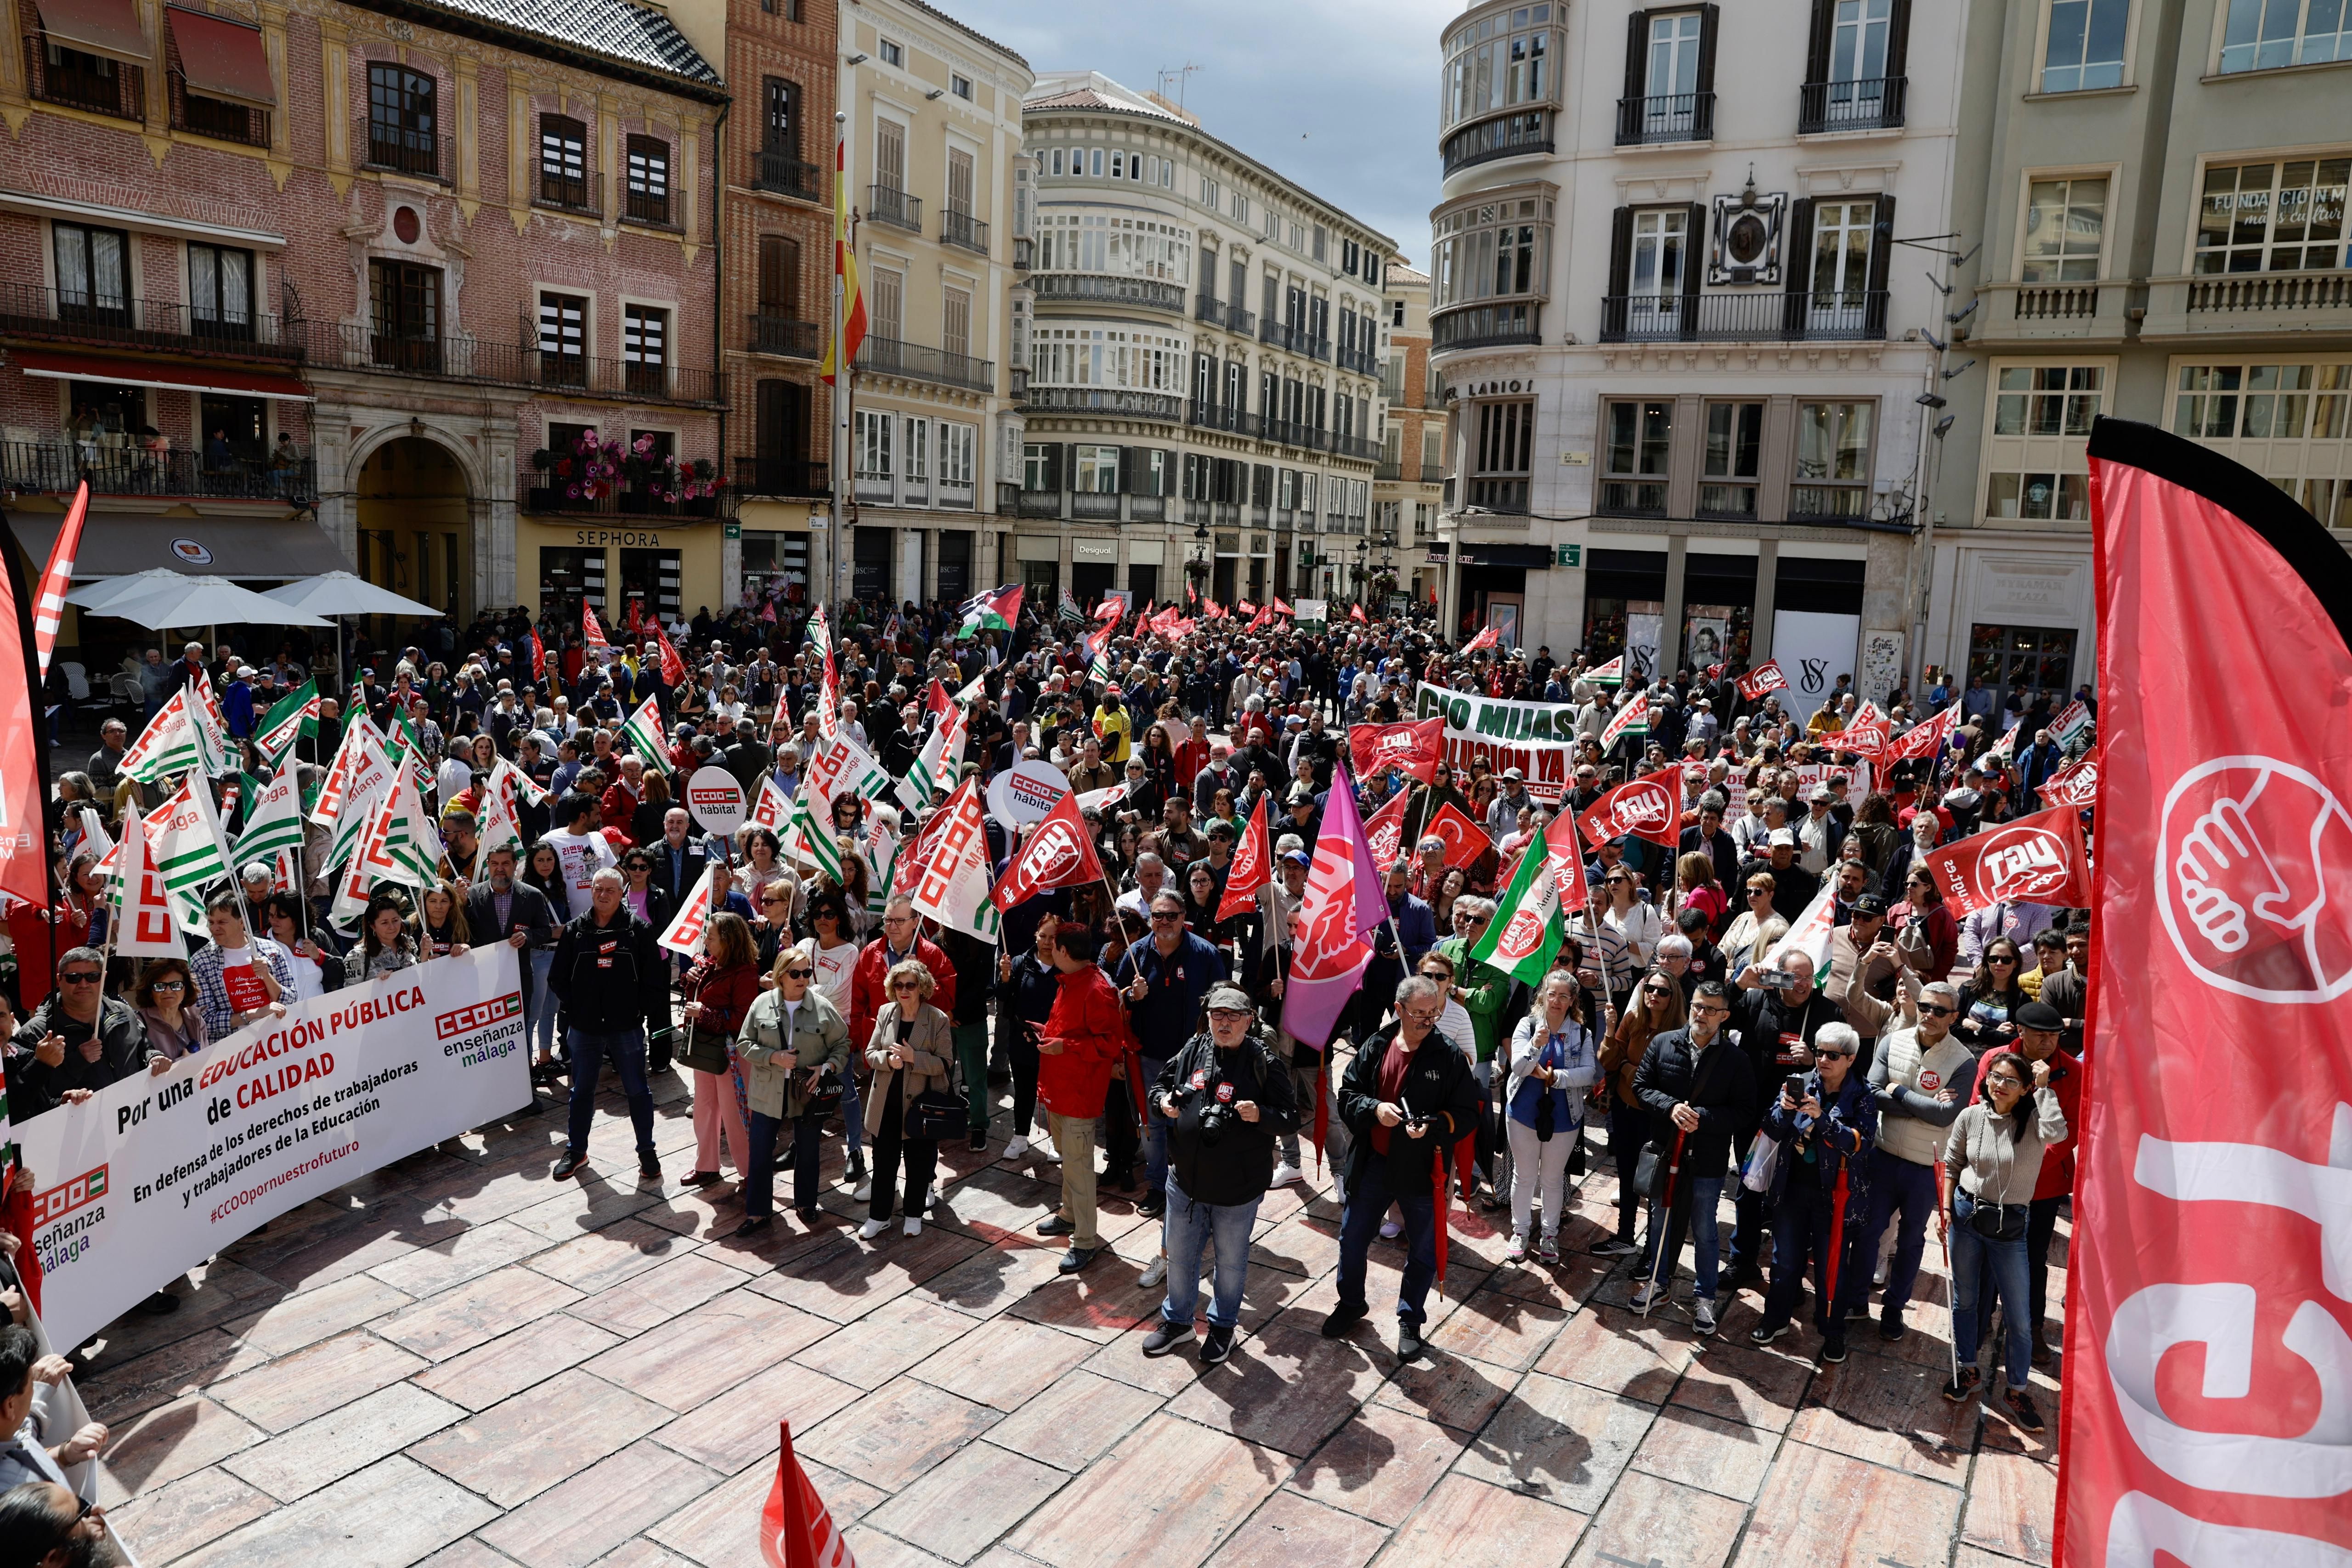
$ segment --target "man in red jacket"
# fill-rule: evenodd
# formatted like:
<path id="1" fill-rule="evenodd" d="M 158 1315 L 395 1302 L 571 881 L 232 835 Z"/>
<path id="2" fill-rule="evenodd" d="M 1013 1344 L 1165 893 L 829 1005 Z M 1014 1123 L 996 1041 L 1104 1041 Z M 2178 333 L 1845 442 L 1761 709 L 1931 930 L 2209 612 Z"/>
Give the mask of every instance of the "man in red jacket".
<path id="1" fill-rule="evenodd" d="M 862 1054 L 868 1044 L 879 1008 L 889 999 L 883 979 L 890 966 L 911 957 L 921 961 L 935 977 L 935 991 L 929 1003 L 952 1018 L 958 975 L 941 947 L 919 936 L 918 917 L 909 898 L 897 894 L 887 901 L 882 922 L 883 934 L 863 948 L 853 972 L 851 993 L 851 1041 L 854 1052 Z"/>
<path id="2" fill-rule="evenodd" d="M 2034 1000 L 2019 1009 L 2014 1018 L 2020 1033 L 2013 1048 L 2032 1064 L 2032 1088 L 2050 1087 L 2067 1120 L 2069 1134 L 2062 1143 L 2046 1146 L 2030 1206 L 2026 1241 L 2032 1318 L 2032 1359 L 2035 1365 L 2048 1364 L 2053 1354 L 2044 1328 L 2049 1271 L 2049 1254 L 2060 1206 L 2072 1193 L 2076 1146 L 2083 1124 L 2081 1101 L 2085 1080 L 2080 1060 L 2060 1048 L 2065 1020 L 2054 1007 Z M 1979 1061 L 1974 1095 L 1981 1098 L 1983 1079 L 1998 1051 L 1988 1051 Z M 1990 1302 L 1982 1301 L 1980 1311 L 1989 1321 Z"/>
<path id="3" fill-rule="evenodd" d="M 1124 1002 L 1097 963 L 1100 938 L 1091 926 L 1066 921 L 1055 927 L 1053 962 L 1059 975 L 1059 990 L 1045 1024 L 1038 1026 L 1040 1062 L 1037 1098 L 1046 1110 L 1048 1129 L 1062 1157 L 1062 1198 L 1056 1213 L 1035 1228 L 1041 1236 L 1071 1236 L 1071 1247 L 1060 1263 L 1060 1272 L 1072 1274 L 1087 1267 L 1101 1249 L 1097 1226 L 1094 1122 L 1102 1113 L 1113 1064 L 1126 1055 L 1129 1040 Z"/>

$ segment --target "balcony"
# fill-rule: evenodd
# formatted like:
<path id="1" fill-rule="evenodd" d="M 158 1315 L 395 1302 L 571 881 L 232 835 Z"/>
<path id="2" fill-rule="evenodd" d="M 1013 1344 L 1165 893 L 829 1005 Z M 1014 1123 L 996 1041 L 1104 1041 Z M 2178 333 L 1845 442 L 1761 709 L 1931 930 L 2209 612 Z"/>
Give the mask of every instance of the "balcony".
<path id="1" fill-rule="evenodd" d="M 1328 448 L 1334 456 L 1360 462 L 1378 462 L 1382 449 L 1381 444 L 1364 437 L 1342 436 L 1334 434 L 1328 438 Z"/>
<path id="2" fill-rule="evenodd" d="M 1037 301 L 1063 301 L 1139 306 L 1181 316 L 1185 312 L 1185 292 L 1181 285 L 1148 279 L 1090 274 L 1045 273 L 1033 276 L 1031 285 Z"/>
<path id="3" fill-rule="evenodd" d="M 173 70 L 168 76 L 171 123 L 174 130 L 252 146 L 267 147 L 270 141 L 270 113 L 266 110 L 189 92 L 183 74 Z"/>
<path id="4" fill-rule="evenodd" d="M 1550 154 L 1554 150 L 1550 110 L 1535 110 L 1485 120 L 1454 132 L 1442 143 L 1443 174 L 1449 176 L 1458 171 L 1501 159 L 1537 154 Z"/>
<path id="5" fill-rule="evenodd" d="M 1375 350 L 1342 347 L 1338 351 L 1336 363 L 1340 370 L 1374 377 L 1381 376 L 1383 367 Z"/>
<path id="6" fill-rule="evenodd" d="M 189 306 L 49 288 L 35 285 L 0 283 L 0 336 L 66 341 L 185 354 L 299 362 L 304 358 L 303 323 L 253 312 L 200 313 Z"/>
<path id="7" fill-rule="evenodd" d="M 1236 302 L 1229 302 L 1224 308 L 1224 325 L 1227 330 L 1244 338 L 1254 337 L 1256 326 L 1256 318 L 1254 313 L 1243 308 Z"/>
<path id="8" fill-rule="evenodd" d="M 2229 313 L 2263 316 L 2340 309 L 2352 305 L 2352 271 L 2332 270 L 2314 272 L 2249 273 L 2196 277 L 2188 280 L 2185 307 L 2192 314 Z"/>
<path id="9" fill-rule="evenodd" d="M 1884 290 L 1843 290 L 1800 296 L 1765 290 L 1698 295 L 1616 296 L 1603 297 L 1601 342 L 1663 341 L 1704 342 L 1876 340 L 1884 339 L 1888 293 Z"/>
<path id="10" fill-rule="evenodd" d="M 412 130 L 363 118 L 357 122 L 352 144 L 360 152 L 362 168 L 394 172 L 447 183 L 455 165 L 452 138 L 423 130 Z"/>
<path id="11" fill-rule="evenodd" d="M 671 200 L 667 191 L 654 192 L 632 187 L 625 192 L 623 216 L 626 221 L 641 225 L 667 228 L 673 227 Z"/>
<path id="12" fill-rule="evenodd" d="M 576 395 L 637 401 L 713 403 L 719 401 L 717 380 L 709 370 L 627 359 L 592 358 L 541 350 L 535 340 L 515 345 L 467 338 L 435 338 L 374 331 L 364 323 L 304 323 L 305 354 L 312 369 L 370 371 L 506 386 L 559 388 Z"/>
<path id="13" fill-rule="evenodd" d="M 985 256 L 990 250 L 990 225 L 971 214 L 951 210 L 941 213 L 941 239 L 943 243 Z"/>
<path id="14" fill-rule="evenodd" d="M 542 164 L 539 173 L 537 204 L 583 215 L 596 216 L 601 213 L 601 181 L 593 171 L 569 173 Z"/>
<path id="15" fill-rule="evenodd" d="M 2095 283 L 2019 286 L 2013 297 L 2013 319 L 2021 321 L 2073 320 L 2093 319 L 2097 313 L 2099 288 Z"/>
<path id="16" fill-rule="evenodd" d="M 0 443 L 0 488 L 30 495 L 68 495 L 85 478 L 95 495 L 105 496 L 278 502 L 314 507 L 318 500 L 315 464 L 306 452 L 288 468 L 274 468 L 267 455 L 238 455 L 222 462 L 208 462 L 200 451 L 150 452 L 127 445 L 110 444 L 121 436 L 81 442 L 60 434 L 49 441 Z"/>
<path id="17" fill-rule="evenodd" d="M 791 150 L 765 150 L 754 152 L 753 189 L 810 202 L 823 201 L 820 166 L 801 161 Z"/>
<path id="18" fill-rule="evenodd" d="M 1176 395 L 1123 389 L 1031 386 L 1022 405 L 1032 413 L 1097 413 L 1172 422 L 1181 422 L 1184 416 L 1184 400 Z"/>
<path id="19" fill-rule="evenodd" d="M 1202 294 L 1195 296 L 1194 316 L 1196 319 L 1212 326 L 1223 326 L 1224 319 L 1224 306 L 1211 295 Z"/>
<path id="20" fill-rule="evenodd" d="M 563 486 L 544 484 L 545 475 L 527 470 L 523 510 L 533 515 L 662 519 L 699 519 L 719 517 L 721 504 L 718 496 L 707 496 L 689 500 L 667 501 L 645 493 L 622 490 L 593 500 L 570 497 Z"/>
<path id="21" fill-rule="evenodd" d="M 1540 304 L 1532 303 L 1481 306 L 1450 311 L 1432 319 L 1432 353 L 1486 347 L 1537 344 L 1540 342 Z"/>
<path id="22" fill-rule="evenodd" d="M 1424 464 L 1420 466 L 1420 482 L 1423 484 L 1439 484 L 1444 482 L 1447 476 L 1443 464 Z"/>
<path id="23" fill-rule="evenodd" d="M 1328 363 L 1332 360 L 1333 341 L 1328 338 L 1308 338 L 1302 329 L 1293 329 L 1293 351 L 1301 352 L 1315 360 Z"/>
<path id="24" fill-rule="evenodd" d="M 1070 495 L 1070 515 L 1073 520 L 1118 522 L 1121 517 L 1121 497 L 1117 493 L 1080 492 Z"/>
<path id="25" fill-rule="evenodd" d="M 923 231 L 921 201 L 902 190 L 880 184 L 869 186 L 869 199 L 866 215 L 872 220 L 891 225 L 919 235 Z"/>
<path id="26" fill-rule="evenodd" d="M 1265 434 L 1265 423 L 1262 416 L 1236 408 L 1226 407 L 1193 399 L 1188 405 L 1187 423 L 1198 428 L 1221 431 L 1255 438 Z"/>
<path id="27" fill-rule="evenodd" d="M 1376 465 L 1374 476 L 1375 480 L 1382 482 L 1400 482 L 1403 474 L 1402 463 L 1383 460 Z"/>
<path id="28" fill-rule="evenodd" d="M 1015 513 L 1019 517 L 1035 518 L 1060 518 L 1063 515 L 1063 496 L 1059 490 L 1034 490 L 1023 489 L 1018 492 Z"/>
<path id="29" fill-rule="evenodd" d="M 1898 129 L 1903 125 L 1907 77 L 1893 77 L 1805 84 L 1801 87 L 1798 134 L 1807 134 Z"/>
<path id="30" fill-rule="evenodd" d="M 749 315 L 749 348 L 756 353 L 809 360 L 821 359 L 824 347 L 824 330 L 819 324 L 794 319 L 780 312 L 760 311 Z"/>
<path id="31" fill-rule="evenodd" d="M 1026 236 L 1017 236 L 1012 241 L 1013 256 L 1012 264 L 1014 269 L 1020 271 L 1030 271 L 1033 266 L 1034 251 L 1034 240 Z"/>
<path id="32" fill-rule="evenodd" d="M 1305 339 L 1304 328 L 1296 328 L 1269 317 L 1259 322 L 1258 337 L 1261 342 L 1277 348 L 1300 351 L 1297 344 Z"/>
<path id="33" fill-rule="evenodd" d="M 822 497 L 831 494 L 829 465 L 802 459 L 740 456 L 733 459 L 733 487 L 739 496 L 796 497 Z"/>
<path id="34" fill-rule="evenodd" d="M 1712 140 L 1715 96 L 1712 91 L 1622 98 L 1618 100 L 1618 120 L 1615 141 L 1617 146 L 1652 145 Z"/>
<path id="35" fill-rule="evenodd" d="M 141 122 L 145 115 L 143 69 L 67 47 L 59 49 L 60 63 L 49 63 L 44 36 L 34 32 L 24 38 L 27 93 L 33 99 Z"/>
<path id="36" fill-rule="evenodd" d="M 995 391 L 994 368 L 992 362 L 935 348 L 908 343 L 898 340 L 869 335 L 862 340 L 854 364 L 856 370 L 889 374 L 983 392 Z"/>

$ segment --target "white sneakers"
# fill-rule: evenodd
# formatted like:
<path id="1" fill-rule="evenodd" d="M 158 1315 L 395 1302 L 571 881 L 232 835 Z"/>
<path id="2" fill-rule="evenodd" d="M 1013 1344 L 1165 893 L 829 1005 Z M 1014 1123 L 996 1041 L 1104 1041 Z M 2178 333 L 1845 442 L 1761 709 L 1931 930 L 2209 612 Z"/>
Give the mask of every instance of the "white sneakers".
<path id="1" fill-rule="evenodd" d="M 1716 1304 L 1710 1297 L 1696 1296 L 1693 1298 L 1692 1308 L 1695 1325 L 1699 1334 L 1709 1335 L 1717 1332 Z"/>
<path id="2" fill-rule="evenodd" d="M 1393 1218 L 1383 1220 L 1381 1226 L 1379 1233 L 1382 1239 L 1392 1239 L 1401 1235 L 1402 1228 L 1401 1221 Z"/>
<path id="3" fill-rule="evenodd" d="M 1035 1146 L 1040 1158 L 1048 1163 L 1059 1163 L 1062 1156 L 1057 1145 L 1049 1137 L 1039 1141 Z"/>
<path id="4" fill-rule="evenodd" d="M 1155 1288 L 1164 1283 L 1168 1270 L 1164 1255 L 1154 1259 L 1139 1278 L 1138 1283 L 1140 1288 Z"/>
<path id="5" fill-rule="evenodd" d="M 1528 1244 L 1525 1237 L 1515 1234 L 1509 1243 L 1506 1254 L 1506 1261 L 1512 1264 L 1523 1263 L 1528 1255 Z"/>
<path id="6" fill-rule="evenodd" d="M 921 1218 L 909 1216 L 904 1221 L 902 1228 L 904 1235 L 910 1238 L 919 1236 L 923 1228 L 923 1222 Z"/>
<path id="7" fill-rule="evenodd" d="M 888 1221 L 881 1219 L 868 1219 L 861 1228 L 859 1234 L 862 1240 L 871 1241 L 881 1236 L 888 1228 Z"/>
<path id="8" fill-rule="evenodd" d="M 1270 1186 L 1280 1186 L 1298 1182 L 1303 1179 L 1303 1172 L 1297 1166 L 1286 1161 L 1277 1164 L 1273 1173 Z"/>
<path id="9" fill-rule="evenodd" d="M 1029 1151 L 1029 1143 L 1025 1136 L 1016 1134 L 1010 1139 L 1003 1151 L 1003 1158 L 1016 1160 L 1024 1157 Z"/>
<path id="10" fill-rule="evenodd" d="M 865 1181 L 861 1181 L 853 1192 L 853 1202 L 870 1202 L 872 1185 L 870 1178 Z"/>
<path id="11" fill-rule="evenodd" d="M 1656 1304 L 1663 1301 L 1666 1293 L 1664 1287 L 1653 1281 L 1643 1281 L 1633 1292 L 1630 1304 L 1633 1310 L 1645 1314 Z"/>

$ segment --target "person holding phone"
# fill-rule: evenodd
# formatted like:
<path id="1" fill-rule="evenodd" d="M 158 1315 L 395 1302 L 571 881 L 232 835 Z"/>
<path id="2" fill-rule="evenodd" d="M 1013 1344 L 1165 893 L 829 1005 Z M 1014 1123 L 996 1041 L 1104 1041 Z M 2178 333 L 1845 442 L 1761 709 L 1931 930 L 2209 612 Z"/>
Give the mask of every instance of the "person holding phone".
<path id="1" fill-rule="evenodd" d="M 2027 1242 L 2030 1206 L 2048 1146 L 2066 1138 L 2071 1129 L 2042 1071 L 2018 1051 L 1999 1051 L 1986 1061 L 1977 1097 L 1956 1119 L 1944 1146 L 1942 1164 L 1951 1181 L 1951 1222 L 1956 1374 L 1942 1393 L 1955 1404 L 1969 1399 L 1983 1380 L 1976 1363 L 1982 1337 L 1977 1299 L 1988 1274 L 2000 1302 L 2005 1327 L 2003 1406 L 2016 1426 L 2029 1433 L 2040 1433 L 2045 1425 L 2026 1389 L 2032 1364 L 2032 1323 Z"/>
<path id="2" fill-rule="evenodd" d="M 1761 1318 L 1749 1337 L 1758 1345 L 1769 1344 L 1789 1330 L 1809 1264 L 1815 1275 L 1815 1324 L 1822 1335 L 1822 1360 L 1834 1364 L 1846 1360 L 1843 1323 L 1851 1303 L 1867 1294 L 1871 1256 L 1863 1248 L 1864 1211 L 1868 1201 L 1868 1158 L 1877 1134 L 1877 1104 L 1866 1082 L 1853 1070 L 1861 1044 L 1852 1026 L 1834 1022 L 1822 1028 L 1812 1046 L 1812 1069 L 1787 1073 L 1779 1097 L 1764 1117 L 1762 1132 L 1780 1145 L 1765 1199 L 1773 1211 L 1774 1254 L 1771 1280 Z"/>

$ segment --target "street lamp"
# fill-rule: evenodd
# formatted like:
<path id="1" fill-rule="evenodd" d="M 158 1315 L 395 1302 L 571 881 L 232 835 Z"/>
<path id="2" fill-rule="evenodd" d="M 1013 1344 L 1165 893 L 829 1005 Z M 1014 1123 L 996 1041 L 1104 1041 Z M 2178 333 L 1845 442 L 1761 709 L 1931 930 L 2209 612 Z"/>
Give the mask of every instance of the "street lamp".
<path id="1" fill-rule="evenodd" d="M 1197 523 L 1193 530 L 1193 554 L 1186 568 L 1193 581 L 1196 597 L 1205 597 L 1211 568 L 1207 556 L 1209 532 L 1205 522 Z"/>
<path id="2" fill-rule="evenodd" d="M 1366 574 L 1366 566 L 1369 556 L 1369 540 L 1360 538 L 1355 548 L 1355 562 L 1354 566 L 1356 598 L 1359 603 L 1363 602 L 1363 591 Z"/>

